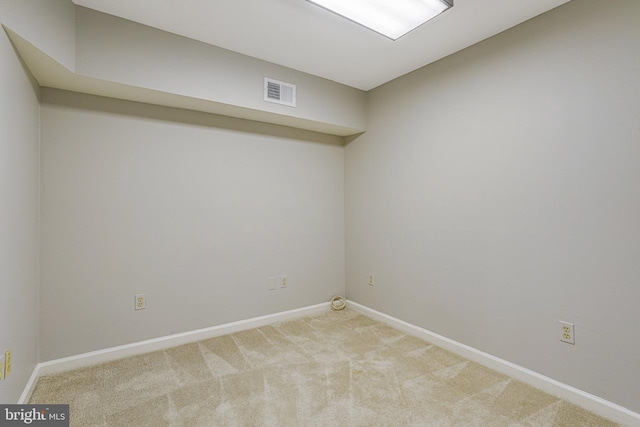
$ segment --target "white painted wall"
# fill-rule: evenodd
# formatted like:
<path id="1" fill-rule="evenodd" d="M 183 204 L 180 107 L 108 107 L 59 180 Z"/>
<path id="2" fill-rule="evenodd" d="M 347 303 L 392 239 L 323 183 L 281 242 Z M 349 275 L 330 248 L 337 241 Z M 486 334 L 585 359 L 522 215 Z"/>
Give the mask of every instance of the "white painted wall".
<path id="1" fill-rule="evenodd" d="M 2 23 L 21 35 L 49 55 L 68 68 L 73 69 L 75 65 L 75 42 L 76 38 L 75 23 L 75 7 L 71 0 L 0 0 L 1 19 Z"/>
<path id="2" fill-rule="evenodd" d="M 344 294 L 344 151 L 341 138 L 218 116 L 45 89 L 42 102 L 42 210 L 41 361 L 225 323 L 328 301 L 334 294 Z M 289 288 L 267 291 L 268 276 L 288 274 Z M 146 293 L 148 309 L 137 312 L 133 310 L 135 293 Z"/>
<path id="3" fill-rule="evenodd" d="M 640 354 L 640 132 L 640 2 L 629 0 L 606 1 L 576 0 L 475 46 L 369 92 L 368 132 L 345 147 L 347 294 L 350 299 L 543 374 L 640 413 L 640 387 L 637 371 Z M 576 324 L 576 346 L 559 342 L 559 318 Z M 368 273 L 375 273 L 375 287 L 367 286 Z"/>
<path id="4" fill-rule="evenodd" d="M 77 73 L 91 77 L 224 104 L 361 130 L 365 124 L 365 92 L 345 85 L 243 55 L 170 33 L 81 7 L 76 8 L 77 39 L 76 66 Z M 297 85 L 297 104 L 295 108 L 264 101 L 264 76 Z M 290 52 L 294 56 L 300 52 Z"/>
<path id="5" fill-rule="evenodd" d="M 20 62 L 4 31 L 0 31 L 0 353 L 4 354 L 7 349 L 12 349 L 12 374 L 0 383 L 0 403 L 16 403 L 37 362 L 38 317 L 38 241 L 39 203 L 39 111 L 38 100 L 39 92 Z M 31 13 L 37 11 L 32 2 L 0 1 L 0 19 L 3 24 L 16 23 L 25 11 Z"/>

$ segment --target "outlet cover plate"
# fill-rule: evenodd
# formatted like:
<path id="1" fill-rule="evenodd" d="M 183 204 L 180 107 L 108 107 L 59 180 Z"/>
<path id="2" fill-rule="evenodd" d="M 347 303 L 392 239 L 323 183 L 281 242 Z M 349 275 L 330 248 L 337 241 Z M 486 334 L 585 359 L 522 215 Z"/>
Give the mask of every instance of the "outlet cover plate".
<path id="1" fill-rule="evenodd" d="M 4 377 L 7 378 L 11 372 L 11 349 L 10 349 L 4 352 Z"/>
<path id="2" fill-rule="evenodd" d="M 136 294 L 135 297 L 135 310 L 141 310 L 146 309 L 146 299 L 145 294 Z"/>
<path id="3" fill-rule="evenodd" d="M 5 380 L 10 374 L 12 369 L 12 349 L 7 349 L 4 355 L 4 376 Z"/>
<path id="4" fill-rule="evenodd" d="M 575 333 L 574 324 L 562 321 L 559 321 L 560 325 L 560 341 L 575 345 Z"/>

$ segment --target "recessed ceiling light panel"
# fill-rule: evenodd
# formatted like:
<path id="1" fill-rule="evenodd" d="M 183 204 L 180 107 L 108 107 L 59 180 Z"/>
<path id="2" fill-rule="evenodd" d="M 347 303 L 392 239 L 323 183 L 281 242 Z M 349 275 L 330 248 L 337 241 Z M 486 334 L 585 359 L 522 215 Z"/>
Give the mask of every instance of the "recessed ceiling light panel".
<path id="1" fill-rule="evenodd" d="M 393 40 L 397 39 L 453 6 L 453 0 L 307 0 L 317 5 L 377 32 Z"/>

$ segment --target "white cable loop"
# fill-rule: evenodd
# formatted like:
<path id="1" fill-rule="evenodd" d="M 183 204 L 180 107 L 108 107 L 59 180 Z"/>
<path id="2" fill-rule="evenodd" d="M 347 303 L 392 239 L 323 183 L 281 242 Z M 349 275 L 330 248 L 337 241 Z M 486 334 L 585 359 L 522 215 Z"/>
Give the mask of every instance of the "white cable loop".
<path id="1" fill-rule="evenodd" d="M 332 298 L 331 303 L 331 307 L 332 309 L 337 311 L 342 310 L 344 309 L 346 305 L 346 301 L 344 297 L 337 295 Z"/>

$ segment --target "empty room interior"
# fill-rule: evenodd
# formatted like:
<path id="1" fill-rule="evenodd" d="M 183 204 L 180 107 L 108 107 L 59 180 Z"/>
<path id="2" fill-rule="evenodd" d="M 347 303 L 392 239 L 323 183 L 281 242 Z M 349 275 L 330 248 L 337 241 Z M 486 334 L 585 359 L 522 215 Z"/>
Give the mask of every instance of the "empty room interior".
<path id="1" fill-rule="evenodd" d="M 569 402 L 623 426 L 640 425 L 640 1 L 634 0 L 455 0 L 451 8 L 395 41 L 305 0 L 188 1 L 0 0 L 0 323 L 0 404 L 28 403 L 41 378 L 227 334 L 306 318 L 306 329 L 330 315 L 343 316 L 363 342 L 377 330 L 387 353 L 375 352 L 377 367 L 385 364 L 382 354 L 403 357 L 383 324 L 428 343 Z M 364 425 L 369 409 L 351 409 L 351 422 L 334 422 L 329 415 L 306 424 L 299 412 L 293 425 Z M 346 297 L 346 311 L 332 311 L 329 302 L 336 294 Z"/>

